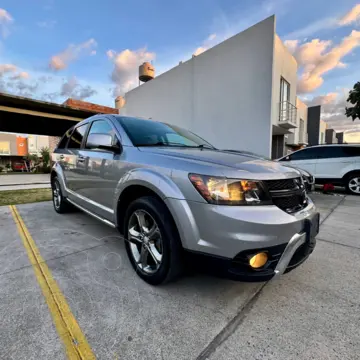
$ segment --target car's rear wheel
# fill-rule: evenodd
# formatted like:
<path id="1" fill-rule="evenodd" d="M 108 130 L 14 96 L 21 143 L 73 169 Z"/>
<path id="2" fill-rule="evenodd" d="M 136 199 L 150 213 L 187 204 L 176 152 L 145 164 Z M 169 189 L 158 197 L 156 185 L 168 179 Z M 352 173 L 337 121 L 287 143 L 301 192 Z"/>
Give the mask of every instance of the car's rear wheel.
<path id="1" fill-rule="evenodd" d="M 156 285 L 174 280 L 181 273 L 182 265 L 182 249 L 178 233 L 174 222 L 165 204 L 155 197 L 151 196 L 147 196 L 135 200 L 130 205 L 126 212 L 124 225 L 125 245 L 129 259 L 133 267 L 139 276 L 149 284 Z"/>
<path id="2" fill-rule="evenodd" d="M 52 190 L 52 199 L 54 208 L 56 212 L 61 213 L 59 214 L 69 212 L 72 208 L 71 204 L 68 203 L 63 195 L 59 181 L 57 177 L 53 177 L 51 184 Z"/>
<path id="3" fill-rule="evenodd" d="M 356 173 L 347 177 L 346 184 L 346 189 L 349 194 L 356 195 L 360 195 L 360 173 Z"/>

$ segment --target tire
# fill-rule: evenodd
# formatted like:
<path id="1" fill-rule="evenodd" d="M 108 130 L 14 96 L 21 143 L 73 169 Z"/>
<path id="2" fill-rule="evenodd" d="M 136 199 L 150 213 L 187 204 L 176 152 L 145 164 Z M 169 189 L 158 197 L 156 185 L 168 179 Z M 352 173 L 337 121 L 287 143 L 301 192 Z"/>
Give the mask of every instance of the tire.
<path id="1" fill-rule="evenodd" d="M 354 195 L 360 195 L 360 172 L 356 172 L 358 173 L 354 173 L 347 177 L 345 181 L 346 192 L 349 194 Z"/>
<path id="2" fill-rule="evenodd" d="M 52 193 L 52 200 L 54 208 L 57 213 L 61 214 L 69 212 L 73 209 L 72 205 L 67 202 L 65 197 L 63 196 L 61 188 L 59 181 L 57 177 L 54 177 L 51 183 Z"/>
<path id="3" fill-rule="evenodd" d="M 146 282 L 152 285 L 157 285 L 166 283 L 175 280 L 182 272 L 182 248 L 177 229 L 172 217 L 164 203 L 155 197 L 151 196 L 146 196 L 133 201 L 128 208 L 125 215 L 124 228 L 125 246 L 130 261 L 137 274 Z M 140 222 L 146 226 L 140 227 Z"/>

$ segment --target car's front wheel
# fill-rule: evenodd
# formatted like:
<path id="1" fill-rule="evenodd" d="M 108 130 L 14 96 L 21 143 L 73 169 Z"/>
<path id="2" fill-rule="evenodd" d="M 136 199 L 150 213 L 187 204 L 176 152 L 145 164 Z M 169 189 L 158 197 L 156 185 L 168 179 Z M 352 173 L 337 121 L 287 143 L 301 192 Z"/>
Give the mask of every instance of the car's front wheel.
<path id="1" fill-rule="evenodd" d="M 155 197 L 151 196 L 147 196 L 137 199 L 132 202 L 127 210 L 125 217 L 124 235 L 126 240 L 125 244 L 128 256 L 133 267 L 139 276 L 149 284 L 156 285 L 174 280 L 181 273 L 182 265 L 182 249 L 178 233 L 174 222 L 165 204 Z"/>
<path id="2" fill-rule="evenodd" d="M 358 173 L 353 174 L 349 176 L 348 176 L 345 184 L 347 192 L 350 194 L 355 195 L 360 195 L 360 172 Z"/>

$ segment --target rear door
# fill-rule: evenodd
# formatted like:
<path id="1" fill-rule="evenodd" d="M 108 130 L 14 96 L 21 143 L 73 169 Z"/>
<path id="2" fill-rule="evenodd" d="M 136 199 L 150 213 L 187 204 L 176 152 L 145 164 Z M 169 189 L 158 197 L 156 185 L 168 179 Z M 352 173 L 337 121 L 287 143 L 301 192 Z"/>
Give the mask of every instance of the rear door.
<path id="1" fill-rule="evenodd" d="M 84 175 L 84 157 L 80 154 L 82 146 L 82 143 L 88 127 L 88 123 L 86 123 L 75 127 L 68 141 L 67 146 L 66 152 L 63 159 L 64 163 L 64 173 L 66 181 L 66 187 L 70 190 L 69 197 L 75 201 L 78 202 L 76 198 L 76 194 L 81 187 L 81 181 Z"/>
<path id="2" fill-rule="evenodd" d="M 309 147 L 311 148 L 307 148 L 299 150 L 280 159 L 279 161 L 284 162 L 284 165 L 291 165 L 291 166 L 306 170 L 307 171 L 314 175 L 316 166 L 317 148 L 315 147 Z"/>
<path id="3" fill-rule="evenodd" d="M 316 165 L 316 177 L 320 179 L 341 179 L 347 172 L 353 170 L 356 159 L 355 154 L 352 150 L 352 147 L 342 146 L 339 145 L 335 146 L 328 145 L 320 148 L 319 149 L 318 157 Z"/>

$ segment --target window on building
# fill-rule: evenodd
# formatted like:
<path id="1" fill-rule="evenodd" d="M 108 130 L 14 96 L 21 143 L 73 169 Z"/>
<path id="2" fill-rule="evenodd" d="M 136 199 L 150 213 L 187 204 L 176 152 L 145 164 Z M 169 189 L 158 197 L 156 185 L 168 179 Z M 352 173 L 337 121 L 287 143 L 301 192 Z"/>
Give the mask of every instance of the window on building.
<path id="1" fill-rule="evenodd" d="M 280 101 L 281 103 L 285 102 L 289 102 L 290 98 L 290 84 L 282 77 L 281 76 L 280 85 Z"/>
<path id="2" fill-rule="evenodd" d="M 87 128 L 88 124 L 84 124 L 74 129 L 73 133 L 71 135 L 68 143 L 67 148 L 72 149 L 80 149 L 82 142 L 84 136 Z"/>

